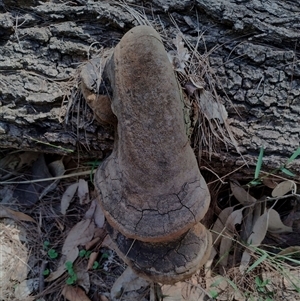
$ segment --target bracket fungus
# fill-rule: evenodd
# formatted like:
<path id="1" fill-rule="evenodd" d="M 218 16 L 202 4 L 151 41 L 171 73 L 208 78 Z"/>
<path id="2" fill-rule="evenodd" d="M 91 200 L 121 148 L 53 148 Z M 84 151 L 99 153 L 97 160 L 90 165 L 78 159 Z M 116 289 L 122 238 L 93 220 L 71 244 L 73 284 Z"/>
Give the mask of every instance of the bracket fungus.
<path id="1" fill-rule="evenodd" d="M 92 106 L 96 116 L 112 116 L 116 119 L 114 148 L 111 154 L 96 171 L 95 184 L 101 206 L 108 222 L 107 228 L 121 258 L 140 275 L 152 281 L 164 283 L 173 283 L 189 277 L 206 261 L 210 253 L 211 239 L 209 231 L 199 222 L 207 211 L 210 201 L 210 195 L 205 181 L 200 173 L 196 159 L 187 137 L 184 120 L 182 94 L 171 64 L 159 35 L 151 26 L 137 26 L 126 33 L 106 62 L 103 75 L 109 83 L 112 94 L 109 112 L 101 112 L 109 106 Z"/>

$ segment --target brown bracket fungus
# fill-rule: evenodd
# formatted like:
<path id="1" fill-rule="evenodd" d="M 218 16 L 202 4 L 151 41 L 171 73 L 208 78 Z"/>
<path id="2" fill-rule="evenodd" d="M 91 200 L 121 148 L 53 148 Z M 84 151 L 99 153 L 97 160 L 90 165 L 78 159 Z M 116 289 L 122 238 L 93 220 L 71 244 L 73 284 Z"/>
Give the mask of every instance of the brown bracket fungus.
<path id="1" fill-rule="evenodd" d="M 128 31 L 116 47 L 111 57 L 106 63 L 104 75 L 110 83 L 112 93 L 111 108 L 117 122 L 113 152 L 98 169 L 95 176 L 95 185 L 99 196 L 99 200 L 109 224 L 108 230 L 117 248 L 119 255 L 139 274 L 153 281 L 164 283 L 170 283 L 182 280 L 192 274 L 206 261 L 210 251 L 211 241 L 210 234 L 200 222 L 207 210 L 210 202 L 210 197 L 207 186 L 199 170 L 196 159 L 186 134 L 180 88 L 159 34 L 152 28 L 147 26 L 138 26 Z M 95 112 L 95 116 L 100 116 L 102 112 Z M 94 110 L 101 110 L 101 106 L 97 106 Z M 106 116 L 110 116 L 111 112 L 107 112 Z"/>

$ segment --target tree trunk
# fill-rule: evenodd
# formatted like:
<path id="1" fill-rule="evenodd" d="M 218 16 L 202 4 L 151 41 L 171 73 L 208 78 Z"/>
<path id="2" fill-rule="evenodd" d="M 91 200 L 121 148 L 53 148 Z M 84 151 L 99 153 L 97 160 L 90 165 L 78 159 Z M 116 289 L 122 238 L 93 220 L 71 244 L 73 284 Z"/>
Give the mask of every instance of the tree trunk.
<path id="1" fill-rule="evenodd" d="M 240 170 L 243 176 L 252 174 L 261 145 L 265 148 L 264 161 L 267 170 L 276 168 L 285 163 L 293 152 L 299 147 L 300 119 L 300 64 L 298 58 L 299 20 L 300 4 L 296 1 L 219 0 L 173 1 L 154 0 L 153 3 L 131 0 L 127 5 L 118 1 L 52 1 L 43 3 L 39 1 L 1 0 L 0 7 L 0 148 L 10 150 L 30 150 L 62 154 L 70 153 L 81 158 L 101 158 L 111 151 L 113 143 L 113 132 L 111 128 L 104 128 L 93 120 L 93 114 L 83 101 L 78 88 L 78 66 L 100 53 L 102 47 L 114 47 L 128 29 L 145 21 L 145 16 L 168 36 L 175 38 L 178 26 L 186 41 L 197 46 L 197 50 L 209 63 L 209 71 L 217 80 L 214 87 L 222 99 L 228 113 L 228 122 L 237 142 L 240 153 L 232 146 L 221 145 L 212 152 L 210 158 L 205 150 L 201 163 L 221 175 L 230 172 L 246 163 L 252 168 Z M 290 170 L 300 173 L 300 160 L 295 160 Z M 209 78 L 204 78 L 207 86 Z"/>

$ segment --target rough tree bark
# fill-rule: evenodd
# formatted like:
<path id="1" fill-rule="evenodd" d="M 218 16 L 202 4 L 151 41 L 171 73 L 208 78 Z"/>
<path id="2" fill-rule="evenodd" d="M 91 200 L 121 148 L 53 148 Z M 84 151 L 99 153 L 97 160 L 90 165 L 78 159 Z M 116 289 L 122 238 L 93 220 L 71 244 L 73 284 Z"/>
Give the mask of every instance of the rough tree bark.
<path id="1" fill-rule="evenodd" d="M 220 84 L 215 88 L 222 97 L 227 96 L 231 102 L 225 101 L 231 128 L 234 133 L 244 160 L 240 156 L 233 148 L 220 147 L 212 157 L 213 161 L 204 160 L 204 164 L 221 173 L 242 165 L 245 161 L 253 168 L 260 146 L 266 147 L 264 163 L 269 168 L 279 167 L 299 146 L 300 126 L 300 64 L 298 58 L 299 20 L 300 5 L 297 1 L 221 0 L 178 0 L 128 1 L 127 8 L 122 1 L 63 1 L 54 0 L 49 2 L 12 0 L 1 0 L 0 5 L 0 148 L 10 150 L 31 150 L 63 154 L 70 150 L 82 157 L 101 157 L 110 152 L 113 144 L 113 134 L 111 129 L 101 127 L 93 118 L 91 110 L 87 107 L 85 114 L 78 112 L 79 105 L 73 108 L 67 124 L 63 121 L 67 107 L 67 99 L 72 91 L 76 91 L 70 78 L 75 76 L 79 65 L 98 54 L 102 47 L 114 47 L 126 31 L 137 24 L 138 15 L 129 10 L 134 9 L 146 15 L 164 29 L 167 34 L 175 37 L 176 31 L 172 18 L 176 22 L 186 39 L 198 47 L 199 52 L 208 55 L 211 69 L 220 79 Z M 293 166 L 292 170 L 300 172 L 300 163 L 298 159 Z M 199 41 L 199 32 L 203 35 Z"/>

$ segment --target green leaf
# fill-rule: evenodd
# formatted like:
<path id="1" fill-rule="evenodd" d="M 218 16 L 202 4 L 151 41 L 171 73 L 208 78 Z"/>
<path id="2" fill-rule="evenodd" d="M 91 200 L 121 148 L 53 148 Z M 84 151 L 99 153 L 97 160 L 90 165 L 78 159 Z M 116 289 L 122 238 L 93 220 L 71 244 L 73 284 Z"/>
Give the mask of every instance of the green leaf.
<path id="1" fill-rule="evenodd" d="M 43 272 L 43 274 L 44 276 L 48 276 L 50 274 L 50 270 L 49 269 L 45 269 Z"/>
<path id="2" fill-rule="evenodd" d="M 288 160 L 287 163 L 290 163 L 300 155 L 300 146 L 291 156 Z"/>
<path id="3" fill-rule="evenodd" d="M 90 256 L 92 252 L 93 251 L 87 251 L 85 255 L 85 257 L 87 260 Z"/>
<path id="4" fill-rule="evenodd" d="M 83 249 L 83 250 L 80 251 L 79 254 L 80 257 L 84 257 L 86 255 L 87 251 Z"/>
<path id="5" fill-rule="evenodd" d="M 48 256 L 52 259 L 54 259 L 58 257 L 58 253 L 53 249 L 50 249 L 48 252 Z"/>
<path id="6" fill-rule="evenodd" d="M 65 265 L 67 269 L 68 270 L 73 268 L 73 263 L 71 261 L 67 261 L 65 264 Z"/>
<path id="7" fill-rule="evenodd" d="M 73 277 L 69 277 L 68 279 L 67 277 L 66 284 L 71 285 L 75 283 L 73 279 L 71 278 Z"/>
<path id="8" fill-rule="evenodd" d="M 43 246 L 44 249 L 47 250 L 49 248 L 50 242 L 48 241 L 44 241 Z"/>
<path id="9" fill-rule="evenodd" d="M 281 170 L 282 172 L 292 177 L 293 177 L 297 176 L 289 170 L 284 167 L 282 167 Z"/>
<path id="10" fill-rule="evenodd" d="M 218 292 L 214 290 L 211 290 L 209 293 L 212 299 L 216 299 L 218 296 Z"/>
<path id="11" fill-rule="evenodd" d="M 264 148 L 262 147 L 261 147 L 257 162 L 255 172 L 254 178 L 257 179 L 259 178 L 260 171 L 261 169 L 263 156 L 264 152 Z"/>
<path id="12" fill-rule="evenodd" d="M 92 268 L 95 269 L 97 269 L 99 266 L 99 262 L 95 261 Z"/>

